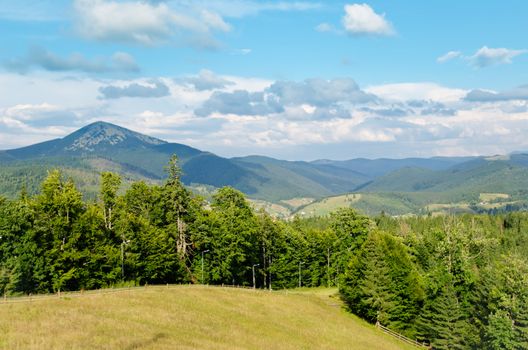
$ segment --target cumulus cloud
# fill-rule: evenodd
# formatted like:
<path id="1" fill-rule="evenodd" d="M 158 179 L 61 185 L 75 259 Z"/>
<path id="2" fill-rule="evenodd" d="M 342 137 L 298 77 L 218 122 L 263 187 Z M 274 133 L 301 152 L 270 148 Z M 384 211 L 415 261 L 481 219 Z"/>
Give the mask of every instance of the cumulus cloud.
<path id="1" fill-rule="evenodd" d="M 430 100 L 410 100 L 396 103 L 392 103 L 388 101 L 379 101 L 380 106 L 372 107 L 364 107 L 360 110 L 366 112 L 373 116 L 387 117 L 391 120 L 395 119 L 400 119 L 406 117 L 419 115 L 423 116 L 427 116 L 431 115 L 436 116 L 455 116 L 457 111 L 455 108 L 451 108 L 442 103 Z"/>
<path id="2" fill-rule="evenodd" d="M 206 8 L 194 9 L 187 11 L 176 11 L 163 2 L 150 3 L 139 1 L 122 2 L 118 1 L 90 0 L 74 0 L 74 7 L 77 19 L 76 27 L 78 32 L 85 38 L 99 41 L 132 43 L 146 45 L 157 45 L 172 40 L 177 40 L 181 43 L 185 43 L 197 47 L 214 47 L 218 45 L 211 34 L 216 31 L 225 32 L 230 30 L 231 26 L 217 13 L 210 11 Z"/>
<path id="3" fill-rule="evenodd" d="M 284 81 L 279 81 L 271 85 L 266 91 L 277 96 L 282 104 L 311 104 L 317 106 L 327 106 L 335 104 L 339 102 L 344 102 L 353 104 L 369 102 L 375 100 L 375 96 L 360 89 L 353 79 L 348 78 L 328 79 L 308 79 L 302 82 Z"/>
<path id="4" fill-rule="evenodd" d="M 139 67 L 132 56 L 126 53 L 121 52 L 117 52 L 110 57 L 99 57 L 91 59 L 87 58 L 79 53 L 74 53 L 67 57 L 61 57 L 45 49 L 38 47 L 33 47 L 25 57 L 21 57 L 5 62 L 4 66 L 9 70 L 21 73 L 25 73 L 33 68 L 40 68 L 49 71 L 61 72 L 62 71 L 77 71 L 89 73 L 129 72 L 139 72 Z"/>
<path id="5" fill-rule="evenodd" d="M 216 92 L 195 112 L 199 115 L 204 116 L 216 112 L 228 114 L 248 115 L 282 113 L 288 108 L 303 107 L 296 112 L 305 111 L 304 115 L 309 119 L 325 117 L 349 116 L 343 112 L 342 106 L 371 102 L 376 100 L 376 96 L 365 92 L 352 79 L 342 78 L 329 80 L 321 79 L 309 79 L 301 82 L 287 81 L 277 81 L 261 91 L 251 93 L 241 90 L 230 92 Z M 296 119 L 300 117 L 299 113 L 293 113 Z"/>
<path id="6" fill-rule="evenodd" d="M 181 79 L 176 79 L 176 82 L 183 82 L 184 84 L 188 84 L 194 87 L 196 90 L 201 91 L 211 90 L 218 89 L 223 89 L 236 83 L 227 79 L 221 77 L 215 74 L 211 71 L 205 69 L 200 71 L 198 75 Z"/>
<path id="7" fill-rule="evenodd" d="M 397 106 L 393 106 L 391 107 L 373 108 L 369 107 L 365 107 L 360 110 L 366 112 L 367 112 L 373 115 L 388 117 L 403 117 L 413 113 L 413 111 L 412 110 Z"/>
<path id="8" fill-rule="evenodd" d="M 456 58 L 461 57 L 462 53 L 459 51 L 450 51 L 445 54 L 437 58 L 437 62 L 440 63 L 444 63 L 448 61 L 452 60 Z"/>
<path id="9" fill-rule="evenodd" d="M 10 118 L 14 118 L 22 120 L 31 120 L 36 118 L 34 117 L 42 118 L 41 114 L 44 113 L 55 112 L 59 109 L 57 106 L 47 103 L 43 103 L 39 104 L 18 104 L 7 108 L 3 110 L 3 115 Z"/>
<path id="10" fill-rule="evenodd" d="M 178 0 L 169 1 L 157 0 L 74 0 L 74 8 L 76 19 L 76 30 L 84 38 L 97 41 L 131 43 L 149 46 L 167 44 L 183 45 L 201 49 L 214 49 L 221 46 L 215 37 L 215 33 L 228 32 L 233 28 L 225 18 L 238 18 L 250 15 L 254 15 L 264 11 L 305 11 L 321 8 L 321 3 L 294 1 L 269 1 L 265 2 L 248 0 L 214 1 L 198 0 L 194 1 Z"/>
<path id="11" fill-rule="evenodd" d="M 170 95 L 170 88 L 160 80 L 152 80 L 145 84 L 133 83 L 123 86 L 116 86 L 112 85 L 99 88 L 99 92 L 101 93 L 103 99 L 116 99 L 125 97 L 142 98 L 156 98 L 168 96 Z"/>
<path id="12" fill-rule="evenodd" d="M 395 32 L 390 22 L 385 19 L 385 14 L 377 14 L 369 5 L 364 3 L 365 4 L 353 4 L 345 5 L 344 10 L 345 10 L 345 14 L 342 20 L 345 30 L 352 35 L 383 35 L 381 36 L 393 35 Z"/>
<path id="13" fill-rule="evenodd" d="M 76 112 L 45 102 L 38 104 L 19 104 L 0 109 L 0 144 L 2 144 L 4 132 L 11 136 L 4 145 L 11 146 L 21 146 L 29 144 L 29 140 L 35 142 L 64 135 L 65 132 L 73 130 L 69 127 L 78 120 Z M 14 133 L 18 137 L 11 137 Z M 24 141 L 27 143 L 19 143 Z"/>
<path id="14" fill-rule="evenodd" d="M 386 84 L 367 87 L 364 91 L 378 96 L 383 99 L 390 101 L 410 101 L 415 100 L 432 101 L 444 103 L 460 101 L 467 93 L 467 90 L 451 88 L 428 82 L 418 82 L 416 83 L 402 83 Z"/>
<path id="15" fill-rule="evenodd" d="M 472 90 L 463 98 L 467 101 L 476 102 L 492 102 L 501 101 L 524 100 L 528 100 L 528 85 L 524 85 L 514 89 L 502 92 L 498 92 L 486 90 L 478 89 Z"/>
<path id="16" fill-rule="evenodd" d="M 469 62 L 475 67 L 482 68 L 494 65 L 505 64 L 511 64 L 513 58 L 520 55 L 528 52 L 528 50 L 516 50 L 504 48 L 488 48 L 487 46 L 483 46 L 474 54 L 468 58 Z"/>
<path id="17" fill-rule="evenodd" d="M 92 121 L 104 120 L 173 142 L 182 143 L 224 155 L 241 155 L 240 152 L 301 159 L 324 156 L 329 158 L 378 157 L 388 157 L 506 153 L 517 149 L 528 149 L 528 142 L 525 136 L 528 132 L 528 100 L 509 100 L 510 96 L 521 96 L 520 88 L 502 92 L 487 92 L 501 95 L 501 101 L 494 95 L 492 103 L 465 100 L 468 91 L 444 87 L 429 83 L 394 84 L 365 89 L 359 87 L 349 79 L 311 79 L 304 81 L 281 81 L 273 82 L 233 76 L 222 78 L 235 83 L 220 91 L 200 91 L 166 77 L 157 79 L 170 89 L 170 95 L 153 102 L 146 98 L 102 98 L 101 88 L 116 87 L 118 96 L 148 96 L 156 87 L 155 80 L 113 81 L 84 77 L 72 79 L 68 75 L 40 71 L 30 76 L 4 72 L 0 74 L 0 149 L 21 146 L 62 136 Z"/>
<path id="18" fill-rule="evenodd" d="M 242 115 L 269 115 L 267 114 L 282 112 L 283 108 L 279 104 L 272 100 L 268 100 L 263 93 L 251 93 L 245 90 L 236 90 L 232 92 L 216 92 L 199 108 L 195 110 L 196 115 L 201 116 L 207 116 L 214 113 Z"/>
<path id="19" fill-rule="evenodd" d="M 520 55 L 528 53 L 528 50 L 522 49 L 523 50 L 518 50 L 503 48 L 491 48 L 484 46 L 479 49 L 473 54 L 468 56 L 463 54 L 459 51 L 450 51 L 437 59 L 437 63 L 443 63 L 457 58 L 463 60 L 475 68 L 485 68 L 490 66 L 506 64 L 512 64 L 514 58 Z"/>

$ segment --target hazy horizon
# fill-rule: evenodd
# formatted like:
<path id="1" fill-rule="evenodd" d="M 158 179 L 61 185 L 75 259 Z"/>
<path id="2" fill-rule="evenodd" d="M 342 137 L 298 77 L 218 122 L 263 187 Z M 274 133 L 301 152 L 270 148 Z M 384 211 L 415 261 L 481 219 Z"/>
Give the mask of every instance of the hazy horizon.
<path id="1" fill-rule="evenodd" d="M 448 157 L 450 156 L 434 156 L 412 157 L 363 157 L 360 156 L 351 158 L 325 158 L 323 157 L 310 159 L 290 158 L 275 158 L 281 160 L 294 161 L 304 161 L 308 162 L 329 160 L 334 161 L 344 161 L 354 159 L 366 159 L 370 160 L 383 159 L 393 159 L 393 160 L 413 158 L 421 158 L 425 159 L 432 158 L 440 158 L 444 157 L 448 158 L 457 157 L 463 158 L 468 157 L 489 157 L 507 155 L 518 153 L 527 153 L 524 151 L 518 150 L 505 154 L 482 154 L 464 155 Z M 261 157 L 267 157 L 274 158 L 274 157 L 254 153 L 240 154 L 222 154 L 216 153 L 212 150 L 202 149 L 194 147 L 202 151 L 213 153 L 226 158 Z M 141 131 L 129 129 L 124 126 L 111 123 L 111 124 L 142 134 Z M 105 121 L 97 121 L 73 131 L 78 131 L 87 126 L 93 124 L 102 122 L 103 123 L 109 123 Z M 63 138 L 61 137 L 60 137 L 42 141 L 42 143 Z M 172 142 L 160 138 L 159 140 L 170 143 Z M 31 146 L 36 144 L 29 144 L 31 145 L 21 146 L 20 148 Z M 11 149 L 0 149 L 0 152 L 4 151 L 8 151 Z M 69 136 L 69 134 L 64 136 Z"/>

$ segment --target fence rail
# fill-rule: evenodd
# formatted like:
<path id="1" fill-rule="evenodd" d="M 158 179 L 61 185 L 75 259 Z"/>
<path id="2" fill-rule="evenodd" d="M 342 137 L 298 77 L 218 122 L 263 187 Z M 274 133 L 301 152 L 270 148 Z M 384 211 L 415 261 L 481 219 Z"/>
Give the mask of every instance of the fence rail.
<path id="1" fill-rule="evenodd" d="M 416 340 L 411 339 L 392 330 L 382 325 L 378 322 L 377 321 L 376 326 L 376 327 L 383 331 L 383 332 L 392 336 L 408 344 L 427 349 L 431 349 L 430 345 L 425 343 L 421 343 Z"/>
<path id="2" fill-rule="evenodd" d="M 157 289 L 170 289 L 191 286 L 198 286 L 191 284 L 166 284 L 162 285 L 154 285 L 134 286 L 110 288 L 105 288 L 92 290 L 70 291 L 67 292 L 59 291 L 55 293 L 43 294 L 32 294 L 20 296 L 10 296 L 4 295 L 2 298 L 0 295 L 0 305 L 3 304 L 22 303 L 33 302 L 48 300 L 53 300 L 65 298 L 73 298 L 87 296 L 110 294 L 122 292 L 133 291 Z M 252 288 L 254 287 L 233 285 L 197 285 L 204 287 L 220 287 L 251 290 L 260 291 L 268 291 L 270 290 L 258 289 Z"/>

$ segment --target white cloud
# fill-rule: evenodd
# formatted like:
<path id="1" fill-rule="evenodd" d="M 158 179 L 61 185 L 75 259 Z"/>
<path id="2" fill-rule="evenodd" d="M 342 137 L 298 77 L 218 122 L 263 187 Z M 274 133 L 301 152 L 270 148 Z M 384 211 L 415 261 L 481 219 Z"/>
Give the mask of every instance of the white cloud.
<path id="1" fill-rule="evenodd" d="M 97 101 L 98 89 L 102 84 L 93 79 L 85 78 L 72 78 L 66 75 L 68 73 L 54 73 L 41 71 L 28 75 L 23 75 L 12 73 L 0 73 L 0 108 L 10 107 L 9 106 L 30 104 L 37 105 L 44 103 L 69 108 L 79 108 Z"/>
<path id="2" fill-rule="evenodd" d="M 102 99 L 114 99 L 126 97 L 135 98 L 156 98 L 165 97 L 170 95 L 170 89 L 161 79 L 153 79 L 143 83 L 131 83 L 123 86 L 115 85 L 110 85 L 99 88 L 99 91 Z"/>
<path id="3" fill-rule="evenodd" d="M 57 106 L 46 103 L 39 104 L 19 104 L 5 109 L 3 112 L 4 115 L 10 118 L 18 118 L 22 120 L 30 120 L 40 113 L 45 112 L 49 112 L 56 111 L 59 109 Z"/>
<path id="4" fill-rule="evenodd" d="M 518 100 L 521 101 L 528 101 L 528 85 L 524 85 L 511 90 L 500 92 L 493 91 L 489 90 L 479 89 L 471 90 L 465 97 L 465 101 L 482 102 L 512 101 Z"/>
<path id="5" fill-rule="evenodd" d="M 468 91 L 446 87 L 431 83 L 413 83 L 382 85 L 362 89 L 346 78 L 327 81 L 314 79 L 301 82 L 274 82 L 260 79 L 218 75 L 213 76 L 231 82 L 221 92 L 246 91 L 251 113 L 238 115 L 231 109 L 215 108 L 215 112 L 198 118 L 193 112 L 209 101 L 214 91 L 190 89 L 188 85 L 167 77 L 137 79 L 125 81 L 105 80 L 88 78 L 72 79 L 61 73 L 38 72 L 31 76 L 6 73 L 0 73 L 0 149 L 26 145 L 65 135 L 86 124 L 98 120 L 105 120 L 131 129 L 174 142 L 178 142 L 223 155 L 239 155 L 243 152 L 301 159 L 323 156 L 330 158 L 422 156 L 505 153 L 515 150 L 528 149 L 528 110 L 524 100 L 510 100 L 510 92 L 492 92 L 501 96 L 485 102 L 463 100 Z M 155 81 L 161 82 L 171 90 L 171 96 L 159 96 L 155 103 L 143 98 L 113 99 L 103 100 L 97 98 L 99 89 L 106 86 L 122 87 L 118 92 L 127 95 L 159 94 Z M 269 115 L 264 107 L 259 110 L 260 94 L 279 96 L 283 110 Z M 300 98 L 295 91 L 315 91 L 313 99 Z M 354 92 L 361 98 L 354 103 L 347 103 L 347 99 Z M 237 94 L 231 94 L 238 104 Z M 250 103 L 258 97 L 258 104 Z"/>
<path id="6" fill-rule="evenodd" d="M 385 18 L 385 14 L 378 14 L 367 4 L 349 4 L 344 7 L 345 11 L 345 15 L 342 20 L 345 29 L 349 34 L 356 35 L 394 35 L 394 30 L 391 24 Z"/>
<path id="7" fill-rule="evenodd" d="M 0 108 L 0 148 L 18 147 L 59 137 L 75 130 L 68 125 L 76 119 L 76 115 L 70 111 L 62 109 L 60 106 L 45 103 L 39 104 L 19 104 L 5 108 Z M 12 136 L 16 133 L 16 137 Z"/>
<path id="8" fill-rule="evenodd" d="M 482 46 L 474 55 L 467 57 L 470 64 L 478 68 L 482 68 L 494 65 L 505 64 L 511 64 L 513 58 L 520 55 L 528 52 L 528 50 L 516 50 L 504 48 L 489 48 L 486 46 Z"/>
<path id="9" fill-rule="evenodd" d="M 276 2 L 270 1 L 234 0 L 219 0 L 215 1 L 201 0 L 192 1 L 195 6 L 204 8 L 208 8 L 226 17 L 234 17 L 238 18 L 251 15 L 255 15 L 261 12 L 268 11 L 308 11 L 318 9 L 322 7 L 321 3 L 317 2 L 295 1 L 280 1 Z M 182 3 L 186 1 L 178 1 Z"/>
<path id="10" fill-rule="evenodd" d="M 318 3 L 306 2 L 264 2 L 244 0 L 224 1 L 188 1 L 184 0 L 162 1 L 118 0 L 74 0 L 74 8 L 77 32 L 84 38 L 96 41 L 130 43 L 151 46 L 170 43 L 198 48 L 218 48 L 220 44 L 215 37 L 216 32 L 228 32 L 233 28 L 224 18 L 237 18 L 257 14 L 263 11 L 303 11 L 316 9 L 322 6 Z M 245 54 L 250 53 L 244 49 L 239 52 Z"/>
<path id="11" fill-rule="evenodd" d="M 77 71 L 89 73 L 130 72 L 139 72 L 139 67 L 132 56 L 123 52 L 116 52 L 110 57 L 96 57 L 91 59 L 86 57 L 79 53 L 74 53 L 66 57 L 62 57 L 40 47 L 34 47 L 29 50 L 26 56 L 13 59 L 7 62 L 4 66 L 9 70 L 24 73 L 34 68 L 40 68 L 45 70 L 58 72 L 65 71 Z"/>
<path id="12" fill-rule="evenodd" d="M 472 66 L 476 68 L 483 68 L 496 65 L 508 64 L 512 64 L 514 58 L 520 55 L 528 53 L 527 49 L 518 50 L 503 48 L 491 48 L 484 46 L 479 49 L 472 55 L 468 56 L 459 51 L 449 51 L 444 55 L 437 58 L 437 63 L 444 63 L 454 59 L 460 59 Z"/>
<path id="13" fill-rule="evenodd" d="M 330 32 L 335 31 L 335 29 L 331 24 L 325 23 L 321 23 L 315 27 L 315 30 L 319 32 Z"/>
<path id="14" fill-rule="evenodd" d="M 219 76 L 215 74 L 210 70 L 202 69 L 197 76 L 192 76 L 185 78 L 180 79 L 176 79 L 176 82 L 183 82 L 181 83 L 192 85 L 196 90 L 200 91 L 220 89 L 224 89 L 229 86 L 235 85 L 235 83 L 229 80 Z"/>
<path id="15" fill-rule="evenodd" d="M 459 51 L 450 51 L 445 54 L 437 58 L 437 62 L 440 63 L 444 63 L 448 61 L 452 60 L 456 58 L 461 57 L 462 53 Z"/>
<path id="16" fill-rule="evenodd" d="M 229 31 L 231 28 L 219 14 L 202 8 L 192 11 L 183 11 L 179 12 L 172 9 L 165 3 L 152 4 L 147 2 L 137 1 L 124 2 L 97 0 L 74 0 L 74 7 L 77 18 L 77 30 L 85 38 L 99 41 L 126 42 L 147 45 L 157 45 L 177 38 L 179 40 L 193 46 L 215 46 L 216 44 L 212 36 L 212 31 Z"/>
<path id="17" fill-rule="evenodd" d="M 368 87 L 364 90 L 387 100 L 396 101 L 423 100 L 427 100 L 439 102 L 455 102 L 461 100 L 469 91 L 461 89 L 444 87 L 435 83 L 425 83 L 404 83 L 386 84 Z"/>
<path id="18" fill-rule="evenodd" d="M 345 118 L 349 116 L 345 106 L 365 104 L 376 100 L 376 96 L 364 92 L 352 79 L 346 78 L 328 80 L 322 79 L 308 79 L 302 82 L 288 81 L 276 81 L 264 90 L 253 92 L 245 90 L 238 90 L 227 92 L 216 91 L 201 107 L 196 110 L 196 114 L 202 116 L 208 116 L 216 112 L 226 114 L 249 115 L 270 115 L 284 112 L 287 107 L 307 105 L 313 105 L 317 109 L 312 113 L 305 113 L 306 117 L 326 119 L 336 117 Z M 296 112 L 293 119 L 302 119 L 302 115 Z M 285 113 L 285 117 L 292 117 L 290 113 Z"/>

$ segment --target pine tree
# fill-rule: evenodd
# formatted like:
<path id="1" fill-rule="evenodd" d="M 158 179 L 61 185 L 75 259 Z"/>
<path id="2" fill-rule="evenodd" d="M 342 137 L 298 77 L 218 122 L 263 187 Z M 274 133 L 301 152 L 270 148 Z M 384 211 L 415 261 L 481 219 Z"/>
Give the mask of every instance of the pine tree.
<path id="1" fill-rule="evenodd" d="M 468 319 L 467 315 L 464 311 L 453 287 L 450 282 L 448 282 L 438 290 L 437 294 L 428 298 L 418 322 L 420 330 L 421 337 L 430 341 L 434 349 L 467 349 L 466 339 L 468 326 Z"/>

